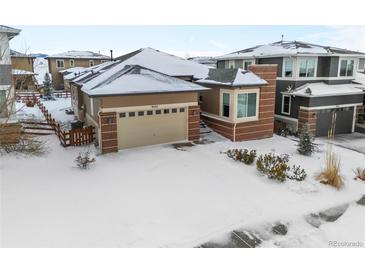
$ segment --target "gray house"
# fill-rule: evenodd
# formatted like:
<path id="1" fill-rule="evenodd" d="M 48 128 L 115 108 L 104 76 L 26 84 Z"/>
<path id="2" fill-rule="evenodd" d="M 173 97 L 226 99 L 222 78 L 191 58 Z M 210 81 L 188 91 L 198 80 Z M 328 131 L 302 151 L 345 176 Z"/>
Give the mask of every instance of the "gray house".
<path id="1" fill-rule="evenodd" d="M 301 129 L 304 123 L 308 123 L 312 131 L 318 136 L 326 136 L 331 127 L 335 127 L 335 133 L 349 133 L 354 132 L 357 114 L 363 110 L 363 101 L 365 86 L 355 81 L 358 69 L 364 71 L 365 59 L 365 54 L 360 52 L 296 41 L 280 41 L 269 44 L 261 45 L 217 57 L 217 68 L 242 68 L 247 69 L 250 64 L 274 64 L 278 65 L 277 76 L 275 111 L 275 120 L 280 122 L 292 131 L 296 132 Z"/>

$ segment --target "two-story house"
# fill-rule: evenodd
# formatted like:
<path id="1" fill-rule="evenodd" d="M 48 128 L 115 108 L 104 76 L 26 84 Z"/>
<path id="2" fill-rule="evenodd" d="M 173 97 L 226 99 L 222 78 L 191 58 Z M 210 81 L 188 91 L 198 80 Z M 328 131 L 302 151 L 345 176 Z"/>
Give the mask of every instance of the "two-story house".
<path id="1" fill-rule="evenodd" d="M 30 55 L 13 50 L 10 50 L 12 69 L 12 76 L 14 85 L 16 91 L 21 90 L 32 91 L 36 91 L 38 83 L 35 77 L 36 73 L 34 73 L 34 59 L 36 58 Z"/>
<path id="2" fill-rule="evenodd" d="M 49 71 L 52 77 L 52 84 L 54 89 L 59 90 L 64 88 L 64 82 L 63 75 L 60 71 L 64 71 L 67 69 L 79 67 L 92 67 L 107 61 L 110 61 L 110 57 L 97 53 L 89 51 L 78 51 L 72 50 L 74 51 L 70 51 L 58 54 L 51 55 L 47 57 L 49 69 Z"/>
<path id="3" fill-rule="evenodd" d="M 360 52 L 350 50 L 295 41 L 281 41 L 257 46 L 217 57 L 217 68 L 241 68 L 246 69 L 253 64 L 277 64 L 277 73 L 275 109 L 275 120 L 283 122 L 288 128 L 295 132 L 301 129 L 304 123 L 308 123 L 312 131 L 318 136 L 326 136 L 330 128 L 335 128 L 335 133 L 349 133 L 355 130 L 356 113 L 363 105 L 363 92 L 365 87 L 354 82 L 356 70 L 363 70 L 365 59 L 365 54 Z"/>
<path id="4" fill-rule="evenodd" d="M 10 52 L 9 41 L 21 32 L 19 31 L 21 30 L 1 25 L 0 26 L 0 118 L 7 117 L 14 107 L 14 104 L 10 102 L 12 102 L 15 94 L 14 89 L 12 85 L 12 70 Z"/>

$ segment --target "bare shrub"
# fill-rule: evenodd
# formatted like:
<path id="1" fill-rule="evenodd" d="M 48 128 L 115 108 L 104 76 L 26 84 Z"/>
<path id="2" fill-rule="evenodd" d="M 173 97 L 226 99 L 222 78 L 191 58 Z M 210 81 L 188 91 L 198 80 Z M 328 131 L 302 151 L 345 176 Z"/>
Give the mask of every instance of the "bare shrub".
<path id="1" fill-rule="evenodd" d="M 97 160 L 94 158 L 90 157 L 90 151 L 86 151 L 88 152 L 80 152 L 78 156 L 76 157 L 75 162 L 77 166 L 81 169 L 88 169 L 91 163 L 93 163 Z"/>
<path id="2" fill-rule="evenodd" d="M 38 156 L 42 155 L 47 152 L 47 149 L 46 142 L 43 141 L 30 135 L 22 134 L 18 142 L 14 143 L 4 143 L 0 144 L 0 152 L 5 153 L 20 153 L 30 155 Z"/>
<path id="3" fill-rule="evenodd" d="M 357 168 L 354 172 L 356 176 L 355 179 L 359 179 L 363 181 L 365 181 L 365 168 Z"/>
<path id="4" fill-rule="evenodd" d="M 338 189 L 340 189 L 343 185 L 344 184 L 342 175 L 340 173 L 340 159 L 338 159 L 335 153 L 330 151 L 327 152 L 326 159 L 326 165 L 324 169 L 315 176 L 315 179 L 320 182 L 324 184 L 327 184 L 337 188 Z"/>

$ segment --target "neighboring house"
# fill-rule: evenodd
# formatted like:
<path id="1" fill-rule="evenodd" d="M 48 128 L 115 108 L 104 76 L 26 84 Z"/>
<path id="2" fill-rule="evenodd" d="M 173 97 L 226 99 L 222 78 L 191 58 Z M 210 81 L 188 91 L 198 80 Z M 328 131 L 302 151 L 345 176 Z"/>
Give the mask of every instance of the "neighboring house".
<path id="1" fill-rule="evenodd" d="M 52 84 L 54 89 L 59 90 L 64 88 L 63 74 L 59 72 L 64 70 L 76 67 L 91 67 L 102 63 L 108 61 L 110 61 L 110 57 L 101 54 L 88 51 L 69 51 L 62 53 L 48 56 L 46 59 L 48 60 L 49 71 L 51 75 L 52 79 Z"/>
<path id="2" fill-rule="evenodd" d="M 273 118 L 274 96 L 266 93 L 274 93 L 275 87 L 275 81 L 272 76 L 275 72 L 276 66 L 258 66 L 251 69 L 256 73 L 242 71 L 236 72 L 237 79 L 230 86 L 226 81 L 226 70 L 216 70 L 204 65 L 149 48 L 144 48 L 119 57 L 115 61 L 105 63 L 89 71 L 80 73 L 70 81 L 73 109 L 80 119 L 85 121 L 87 125 L 96 126 L 98 142 L 103 153 L 131 147 L 163 143 L 196 140 L 200 139 L 200 113 L 199 98 L 204 97 L 202 108 L 204 117 L 215 114 L 207 109 L 208 98 L 215 97 L 216 88 L 228 89 L 232 94 L 232 100 L 236 100 L 233 96 L 238 88 L 242 94 L 238 96 L 240 113 L 239 122 L 232 122 L 240 128 L 234 138 L 217 127 L 212 127 L 232 140 L 238 140 L 271 137 L 273 130 Z M 242 119 L 241 114 L 245 107 L 242 103 L 243 92 L 255 93 L 256 103 L 251 102 L 252 96 L 248 94 L 250 111 L 242 115 L 251 116 L 252 112 L 252 106 L 255 105 L 255 118 L 249 117 Z M 216 75 L 221 82 L 210 82 L 212 75 Z M 256 75 L 268 76 L 267 82 Z M 236 108 L 232 104 L 232 112 Z M 207 95 L 212 92 L 211 96 Z"/>
<path id="3" fill-rule="evenodd" d="M 203 57 L 197 56 L 199 57 L 190 57 L 187 59 L 201 64 L 203 64 L 213 68 L 216 68 L 216 64 L 217 62 L 215 58 L 211 57 Z"/>
<path id="4" fill-rule="evenodd" d="M 38 85 L 37 81 L 35 77 L 36 73 L 34 73 L 34 65 L 33 65 L 35 57 L 15 51 L 16 50 L 10 50 L 12 67 L 12 76 L 14 85 L 16 91 L 24 90 L 29 91 L 36 91 Z"/>
<path id="5" fill-rule="evenodd" d="M 21 30 L 1 25 L 0 26 L 0 118 L 7 117 L 13 110 L 15 106 L 14 104 L 10 104 L 6 103 L 9 102 L 8 98 L 14 98 L 15 94 L 14 88 L 12 85 L 12 69 L 10 53 L 9 41 L 21 32 L 19 31 Z"/>
<path id="6" fill-rule="evenodd" d="M 277 65 L 251 65 L 248 71 L 241 69 L 210 69 L 208 77 L 195 82 L 211 88 L 211 91 L 202 93 L 199 98 L 202 113 L 201 115 L 206 124 L 217 132 L 233 141 L 239 141 L 257 139 L 272 137 L 273 133 L 276 78 Z"/>
<path id="7" fill-rule="evenodd" d="M 349 133 L 355 130 L 356 115 L 358 108 L 362 108 L 363 102 L 363 92 L 365 88 L 361 85 L 354 83 L 356 70 L 364 66 L 365 54 L 360 52 L 337 48 L 317 45 L 295 41 L 281 41 L 270 44 L 261 45 L 224 55 L 217 58 L 217 68 L 242 68 L 246 69 L 253 64 L 276 64 L 278 68 L 277 72 L 275 118 L 278 121 L 284 122 L 287 127 L 296 133 L 306 122 L 317 136 L 326 136 L 330 128 L 335 125 L 335 133 Z"/>

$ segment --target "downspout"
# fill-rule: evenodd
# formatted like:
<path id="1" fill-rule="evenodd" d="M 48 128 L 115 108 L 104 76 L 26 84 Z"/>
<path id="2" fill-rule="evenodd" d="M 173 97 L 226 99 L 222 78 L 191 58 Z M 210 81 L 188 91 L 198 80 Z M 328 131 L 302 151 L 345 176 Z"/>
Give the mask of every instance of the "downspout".
<path id="1" fill-rule="evenodd" d="M 100 113 L 103 111 L 99 110 L 97 113 L 98 119 L 98 125 L 99 129 L 98 132 L 99 148 L 99 152 L 102 153 L 102 147 L 101 132 L 101 120 Z"/>
<path id="2" fill-rule="evenodd" d="M 235 142 L 236 138 L 235 134 L 236 136 L 236 123 L 235 121 L 233 128 L 233 142 Z"/>

